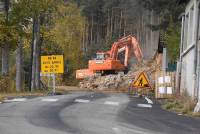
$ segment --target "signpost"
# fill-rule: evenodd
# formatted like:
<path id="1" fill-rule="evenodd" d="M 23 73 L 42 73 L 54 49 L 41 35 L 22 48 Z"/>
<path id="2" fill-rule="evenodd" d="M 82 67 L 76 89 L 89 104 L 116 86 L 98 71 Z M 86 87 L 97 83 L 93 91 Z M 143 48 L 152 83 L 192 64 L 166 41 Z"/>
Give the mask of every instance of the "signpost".
<path id="1" fill-rule="evenodd" d="M 50 55 L 46 56 L 41 56 L 41 76 L 47 76 L 48 78 L 48 86 L 49 84 L 49 80 L 51 76 L 53 81 L 52 83 L 53 87 L 52 85 L 53 89 L 53 94 L 55 94 L 56 90 L 55 92 L 56 88 L 55 90 L 56 84 L 56 74 L 60 74 L 64 73 L 64 60 L 63 55 Z"/>

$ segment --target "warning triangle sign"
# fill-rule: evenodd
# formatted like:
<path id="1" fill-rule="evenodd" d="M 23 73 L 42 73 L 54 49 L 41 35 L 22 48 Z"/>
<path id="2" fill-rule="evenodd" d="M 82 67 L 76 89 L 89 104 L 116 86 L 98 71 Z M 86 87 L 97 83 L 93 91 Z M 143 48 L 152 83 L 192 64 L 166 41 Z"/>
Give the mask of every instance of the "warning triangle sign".
<path id="1" fill-rule="evenodd" d="M 136 79 L 135 79 L 133 83 L 133 87 L 140 88 L 148 88 L 149 87 L 150 88 L 151 87 L 148 79 L 146 74 L 143 72 L 141 73 L 140 74 Z"/>

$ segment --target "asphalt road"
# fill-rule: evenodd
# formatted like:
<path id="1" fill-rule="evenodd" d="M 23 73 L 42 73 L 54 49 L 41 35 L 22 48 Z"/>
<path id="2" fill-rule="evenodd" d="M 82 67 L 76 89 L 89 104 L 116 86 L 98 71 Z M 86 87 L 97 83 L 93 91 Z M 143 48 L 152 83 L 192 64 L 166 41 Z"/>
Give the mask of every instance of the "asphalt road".
<path id="1" fill-rule="evenodd" d="M 0 104 L 0 134 L 200 134 L 200 120 L 182 116 L 178 116 L 177 114 L 162 110 L 158 104 L 149 105 L 143 105 L 149 107 L 139 107 L 139 104 L 147 104 L 147 101 L 143 98 L 134 98 L 130 97 L 125 94 L 109 94 L 86 92 L 75 92 L 67 95 L 40 97 L 28 99 L 23 98 L 10 100 L 4 103 Z"/>

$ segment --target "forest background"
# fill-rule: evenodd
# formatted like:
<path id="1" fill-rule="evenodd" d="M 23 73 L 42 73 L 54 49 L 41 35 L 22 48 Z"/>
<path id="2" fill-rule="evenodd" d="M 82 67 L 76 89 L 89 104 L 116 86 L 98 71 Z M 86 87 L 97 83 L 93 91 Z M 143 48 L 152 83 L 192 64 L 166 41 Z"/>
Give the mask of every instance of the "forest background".
<path id="1" fill-rule="evenodd" d="M 64 74 L 57 77 L 60 84 L 69 85 L 75 85 L 78 83 L 75 79 L 75 70 L 78 69 L 87 67 L 87 61 L 95 56 L 96 51 L 100 51 L 109 50 L 113 42 L 120 38 L 131 34 L 137 38 L 143 47 L 144 53 L 153 53 L 158 50 L 147 51 L 149 42 L 155 44 L 155 50 L 158 45 L 157 39 L 159 38 L 159 33 L 164 33 L 165 37 L 166 46 L 168 50 L 168 55 L 170 62 L 176 62 L 179 51 L 180 31 L 181 25 L 178 17 L 184 10 L 186 1 L 174 0 L 101 0 L 1 0 L 0 3 L 1 7 L 0 22 L 0 32 L 1 60 L 0 91 L 4 92 L 27 91 L 32 91 L 41 89 L 40 65 L 40 55 L 63 54 L 65 59 L 65 70 Z M 158 34 L 151 34 L 156 32 Z"/>

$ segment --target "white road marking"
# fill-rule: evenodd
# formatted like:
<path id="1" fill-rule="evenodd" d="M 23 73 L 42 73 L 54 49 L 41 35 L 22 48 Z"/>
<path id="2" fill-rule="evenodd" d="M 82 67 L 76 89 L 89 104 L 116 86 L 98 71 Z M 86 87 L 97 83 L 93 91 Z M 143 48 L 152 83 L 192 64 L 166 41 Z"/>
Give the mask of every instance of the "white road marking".
<path id="1" fill-rule="evenodd" d="M 111 129 L 117 134 L 122 134 L 122 132 L 119 128 L 115 127 Z"/>
<path id="2" fill-rule="evenodd" d="M 8 100 L 4 100 L 4 102 L 23 102 L 27 100 L 26 98 L 16 98 L 14 99 Z"/>
<path id="3" fill-rule="evenodd" d="M 148 108 L 152 108 L 152 105 L 148 104 L 137 104 L 138 107 Z"/>
<path id="4" fill-rule="evenodd" d="M 91 100 L 79 99 L 75 99 L 74 103 L 75 102 L 82 103 L 89 103 L 90 101 Z"/>
<path id="5" fill-rule="evenodd" d="M 47 102 L 55 102 L 59 100 L 55 98 L 54 98 L 44 98 L 40 101 Z"/>
<path id="6" fill-rule="evenodd" d="M 146 97 L 145 96 L 145 100 L 150 104 L 153 104 L 153 101 L 150 99 Z"/>
<path id="7" fill-rule="evenodd" d="M 109 105 L 118 106 L 119 104 L 119 102 L 108 101 L 104 102 L 105 105 Z"/>

